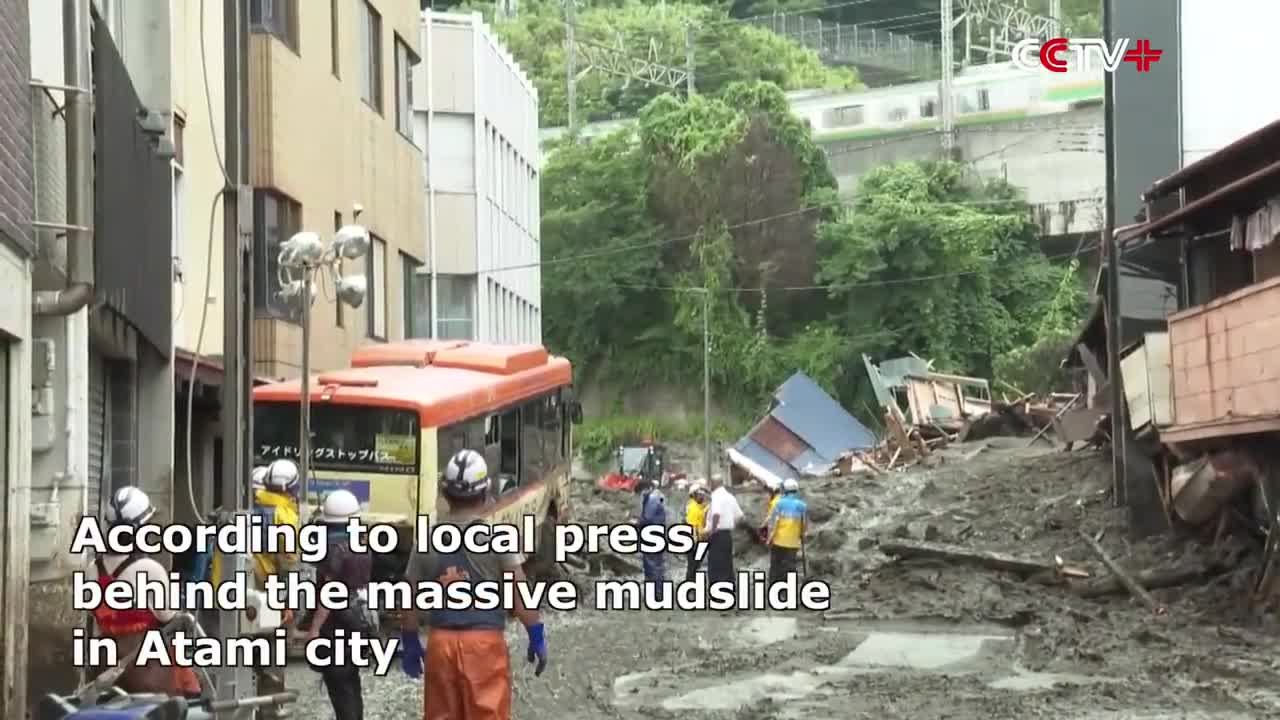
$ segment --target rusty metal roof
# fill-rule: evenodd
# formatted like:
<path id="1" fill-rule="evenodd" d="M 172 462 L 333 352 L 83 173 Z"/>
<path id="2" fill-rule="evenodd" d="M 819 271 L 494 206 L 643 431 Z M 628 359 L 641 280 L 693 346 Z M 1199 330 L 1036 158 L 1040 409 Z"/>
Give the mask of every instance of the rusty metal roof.
<path id="1" fill-rule="evenodd" d="M 1275 150 L 1280 147 L 1280 119 L 1277 119 L 1218 150 L 1153 183 L 1142 195 L 1143 200 L 1149 201 L 1177 190 L 1186 185 L 1192 180 L 1226 164 L 1257 153 L 1275 155 Z"/>

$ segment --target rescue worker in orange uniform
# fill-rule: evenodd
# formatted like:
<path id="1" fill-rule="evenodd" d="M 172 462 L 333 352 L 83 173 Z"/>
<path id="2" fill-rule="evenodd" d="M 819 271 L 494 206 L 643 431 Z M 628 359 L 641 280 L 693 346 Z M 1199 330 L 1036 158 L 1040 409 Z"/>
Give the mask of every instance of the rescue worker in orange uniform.
<path id="1" fill-rule="evenodd" d="M 429 613 L 427 645 L 424 653 L 416 611 L 403 612 L 401 640 L 402 666 L 406 674 L 416 679 L 425 671 L 423 720 L 511 720 L 511 667 L 504 632 L 508 611 L 500 607 L 490 610 L 434 610 Z M 435 582 L 445 585 L 456 582 L 502 581 L 504 572 L 512 573 L 512 582 L 524 582 L 523 555 L 488 553 L 480 555 L 461 549 L 451 553 L 431 551 L 419 554 L 416 549 L 406 572 L 410 583 Z M 465 526 L 484 521 L 478 517 L 489 497 L 490 482 L 484 457 L 472 450 L 461 450 L 447 462 L 442 490 L 451 507 L 442 522 Z M 516 593 L 517 606 L 511 611 L 526 628 L 529 639 L 527 662 L 536 663 L 535 675 L 541 675 L 547 664 L 547 650 L 541 616 L 537 610 L 524 607 Z"/>
<path id="2" fill-rule="evenodd" d="M 108 607 L 105 602 L 92 612 L 100 636 L 116 639 L 119 657 L 124 658 L 141 646 L 146 633 L 159 630 L 173 619 L 180 604 L 180 598 L 169 598 L 168 607 L 148 607 L 144 598 L 139 597 L 132 609 L 118 610 Z M 190 667 L 164 666 L 157 661 L 141 665 L 131 664 L 116 682 L 117 686 L 128 693 L 157 693 L 174 696 L 198 697 L 201 691 L 198 678 Z M 169 583 L 169 573 L 159 562 L 145 553 L 137 552 L 131 554 L 105 554 L 95 557 L 97 580 L 105 593 L 108 586 L 115 582 L 125 583 L 137 590 L 142 587 L 143 578 L 152 583 Z M 155 514 L 155 509 L 147 495 L 137 487 L 127 486 L 116 491 L 109 500 L 106 520 L 110 527 L 128 525 L 137 528 L 151 521 Z"/>

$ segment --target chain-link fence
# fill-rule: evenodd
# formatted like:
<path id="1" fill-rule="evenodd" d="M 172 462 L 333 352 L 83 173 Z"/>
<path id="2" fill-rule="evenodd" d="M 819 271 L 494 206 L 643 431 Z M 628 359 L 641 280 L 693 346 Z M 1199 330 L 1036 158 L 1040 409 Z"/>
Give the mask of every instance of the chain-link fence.
<path id="1" fill-rule="evenodd" d="M 861 64 L 889 71 L 904 73 L 919 78 L 935 77 L 938 73 L 939 53 L 934 43 L 917 40 L 907 35 L 873 27 L 841 24 L 812 17 L 779 13 L 752 18 L 746 21 L 751 25 L 774 32 L 818 53 L 821 59 L 830 63 Z"/>

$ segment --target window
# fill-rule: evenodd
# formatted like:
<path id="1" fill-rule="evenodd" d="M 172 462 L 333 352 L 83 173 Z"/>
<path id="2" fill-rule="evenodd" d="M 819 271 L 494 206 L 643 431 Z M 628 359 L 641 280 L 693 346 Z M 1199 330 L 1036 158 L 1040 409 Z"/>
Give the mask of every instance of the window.
<path id="1" fill-rule="evenodd" d="M 172 272 L 174 282 L 183 282 L 185 200 L 185 184 L 183 160 L 184 156 L 184 120 L 175 114 L 173 118 L 173 140 L 175 155 L 171 162 L 172 172 L 172 196 L 171 235 Z M 181 299 L 179 299 L 177 312 L 182 313 Z"/>
<path id="2" fill-rule="evenodd" d="M 345 313 L 344 308 L 345 304 L 340 300 L 335 302 L 336 324 L 339 328 L 345 327 Z M 334 211 L 334 228 L 335 234 L 343 225 L 343 213 Z M 340 255 L 337 262 L 337 270 L 340 277 L 342 274 L 344 261 Z"/>
<path id="3" fill-rule="evenodd" d="M 340 68 L 340 33 L 339 14 L 338 10 L 339 0 L 330 0 L 331 10 L 331 21 L 330 25 L 331 43 L 331 72 L 336 77 L 341 77 Z"/>
<path id="4" fill-rule="evenodd" d="M 313 404 L 311 408 L 312 466 L 317 470 L 358 471 L 414 475 L 418 470 L 419 438 L 419 418 L 414 411 L 346 405 Z M 276 459 L 298 459 L 299 405 L 295 402 L 254 403 L 254 464 L 264 464 Z M 326 481 L 312 479 L 312 489 L 321 494 L 335 488 L 323 485 Z"/>
<path id="5" fill-rule="evenodd" d="M 430 277 L 423 272 L 423 263 L 404 253 L 400 253 L 403 271 L 404 338 L 430 338 Z"/>
<path id="6" fill-rule="evenodd" d="M 888 121 L 893 122 L 898 122 L 905 121 L 907 118 L 908 112 L 906 108 L 902 107 L 889 109 L 887 116 Z"/>
<path id="7" fill-rule="evenodd" d="M 382 97 L 381 69 L 382 56 L 381 47 L 382 22 L 380 14 L 367 2 L 360 2 L 361 64 L 361 97 L 369 106 L 378 112 L 382 113 Z"/>
<path id="8" fill-rule="evenodd" d="M 437 292 L 439 304 L 437 324 L 437 338 L 474 340 L 473 329 L 476 277 L 471 275 L 437 275 L 439 285 Z"/>
<path id="9" fill-rule="evenodd" d="M 371 234 L 369 251 L 366 260 L 367 293 L 365 301 L 366 306 L 367 333 L 369 337 L 380 340 L 386 339 L 386 245 L 383 239 Z"/>
<path id="10" fill-rule="evenodd" d="M 420 61 L 417 55 L 397 35 L 395 42 L 396 96 L 396 121 L 398 131 L 412 142 L 413 136 L 413 96 L 412 69 Z"/>
<path id="11" fill-rule="evenodd" d="M 500 496 L 520 486 L 522 479 L 527 482 L 529 478 L 521 474 L 521 408 L 514 408 L 497 417 L 499 428 L 499 452 L 497 492 Z"/>
<path id="12" fill-rule="evenodd" d="M 931 98 L 923 101 L 920 108 L 920 116 L 923 118 L 928 118 L 935 117 L 937 113 L 937 101 Z"/>
<path id="13" fill-rule="evenodd" d="M 863 122 L 863 108 L 860 104 L 834 108 L 828 111 L 826 120 L 829 127 L 847 127 L 859 125 Z"/>
<path id="14" fill-rule="evenodd" d="M 255 273 L 254 284 L 256 312 L 263 315 L 296 321 L 300 316 L 300 299 L 285 299 L 280 297 L 281 288 L 278 261 L 279 247 L 281 243 L 300 231 L 301 207 L 297 202 L 278 192 L 266 189 L 255 189 L 253 213 L 254 231 Z"/>
<path id="15" fill-rule="evenodd" d="M 473 449 L 483 453 L 486 443 L 485 419 L 477 418 L 438 429 L 437 434 L 438 465 L 437 472 L 443 472 L 450 458 L 458 452 L 465 449 Z"/>
<path id="16" fill-rule="evenodd" d="M 561 410 L 558 393 L 532 400 L 524 405 L 522 417 L 524 421 L 522 443 L 522 477 L 525 483 L 543 480 L 562 462 L 561 445 Z"/>
<path id="17" fill-rule="evenodd" d="M 298 0 L 250 0 L 250 30 L 254 32 L 273 35 L 295 52 L 299 52 L 298 7 Z"/>
<path id="18" fill-rule="evenodd" d="M 977 98 L 978 107 L 979 111 L 990 111 L 990 101 L 988 88 L 978 89 Z"/>

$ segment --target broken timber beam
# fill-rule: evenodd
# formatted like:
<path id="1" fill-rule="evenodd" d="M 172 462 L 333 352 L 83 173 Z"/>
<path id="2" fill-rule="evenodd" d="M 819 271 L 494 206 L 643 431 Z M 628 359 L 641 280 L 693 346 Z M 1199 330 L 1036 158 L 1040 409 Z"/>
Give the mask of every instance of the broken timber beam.
<path id="1" fill-rule="evenodd" d="M 1202 566 L 1193 566 L 1168 570 L 1157 570 L 1141 572 L 1133 576 L 1135 581 L 1146 590 L 1174 587 L 1193 582 L 1213 574 L 1213 569 Z M 1081 598 L 1096 598 L 1129 591 L 1115 576 L 1079 588 L 1076 592 Z"/>
<path id="2" fill-rule="evenodd" d="M 936 543 L 892 541 L 880 543 L 879 548 L 885 555 L 895 556 L 903 559 L 920 558 L 942 559 L 967 563 L 995 570 L 1006 571 L 1024 575 L 1033 575 L 1047 572 L 1052 573 L 1057 571 L 1057 566 L 1052 560 L 1046 561 L 1031 560 L 989 551 L 972 550 L 967 548 Z"/>
<path id="3" fill-rule="evenodd" d="M 1093 537 L 1086 533 L 1083 529 L 1079 529 L 1078 534 L 1086 542 L 1101 561 L 1122 585 L 1128 590 L 1131 595 L 1139 600 L 1155 614 L 1162 615 L 1168 611 L 1156 601 L 1135 579 L 1119 566 Z"/>

